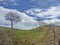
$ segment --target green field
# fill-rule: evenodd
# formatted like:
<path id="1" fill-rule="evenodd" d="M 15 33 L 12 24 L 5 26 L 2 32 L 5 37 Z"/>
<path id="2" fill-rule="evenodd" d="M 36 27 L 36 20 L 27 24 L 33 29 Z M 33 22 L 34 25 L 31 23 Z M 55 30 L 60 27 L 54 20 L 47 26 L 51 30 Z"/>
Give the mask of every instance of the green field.
<path id="1" fill-rule="evenodd" d="M 42 26 L 35 29 L 29 30 L 22 30 L 12 29 L 8 28 L 0 27 L 0 45 L 52 45 L 51 41 L 48 41 L 53 38 L 53 36 L 49 37 L 51 35 L 51 31 L 52 31 L 50 27 L 48 26 Z M 59 26 L 58 29 L 59 30 L 60 30 Z M 59 31 L 58 30 L 58 32 L 59 32 Z M 59 33 L 59 35 L 60 35 L 60 34 Z M 57 37 L 58 39 L 58 36 Z"/>

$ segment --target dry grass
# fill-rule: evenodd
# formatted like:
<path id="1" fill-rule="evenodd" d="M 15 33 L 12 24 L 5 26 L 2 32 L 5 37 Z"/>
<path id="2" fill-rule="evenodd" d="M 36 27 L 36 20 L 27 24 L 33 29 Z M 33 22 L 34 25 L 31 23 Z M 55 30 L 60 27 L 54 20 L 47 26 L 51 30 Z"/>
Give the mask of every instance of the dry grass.
<path id="1" fill-rule="evenodd" d="M 56 36 L 54 41 L 54 39 L 52 29 L 53 29 L 51 25 L 51 27 L 49 26 L 42 26 L 35 29 L 29 30 L 19 30 L 6 28 L 0 27 L 0 45 L 58 45 L 58 42 L 60 38 L 60 27 L 58 26 L 54 26 L 55 28 L 54 27 L 55 32 L 55 36 Z"/>

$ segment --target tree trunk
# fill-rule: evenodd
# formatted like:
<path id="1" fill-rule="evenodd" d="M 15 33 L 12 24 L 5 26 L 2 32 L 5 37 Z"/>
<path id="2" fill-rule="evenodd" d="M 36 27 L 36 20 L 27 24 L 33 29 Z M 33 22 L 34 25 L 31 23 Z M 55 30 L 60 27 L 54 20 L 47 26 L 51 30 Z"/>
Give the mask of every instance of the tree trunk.
<path id="1" fill-rule="evenodd" d="M 11 27 L 13 30 L 13 20 L 11 20 Z"/>

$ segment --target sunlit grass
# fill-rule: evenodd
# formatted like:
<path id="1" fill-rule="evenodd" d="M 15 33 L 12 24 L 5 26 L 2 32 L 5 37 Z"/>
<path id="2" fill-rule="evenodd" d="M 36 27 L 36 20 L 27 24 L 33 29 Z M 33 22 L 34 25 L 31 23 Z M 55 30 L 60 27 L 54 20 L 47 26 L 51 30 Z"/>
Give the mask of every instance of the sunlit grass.
<path id="1" fill-rule="evenodd" d="M 3 42 L 4 45 L 47 45 L 48 42 L 47 41 L 48 41 L 48 36 L 49 36 L 50 28 L 49 26 L 42 26 L 35 29 L 32 29 L 32 30 L 17 30 L 17 29 L 3 28 L 3 27 L 0 27 L 0 36 L 1 36 L 0 40 L 2 41 L 1 38 L 6 41 L 5 42 Z M 6 37 L 4 38 L 4 37 Z M 7 41 L 9 41 L 7 42 Z M 3 35 L 3 36 L 2 36 Z M 5 39 L 6 38 L 6 39 Z M 8 43 L 8 44 L 7 44 Z"/>

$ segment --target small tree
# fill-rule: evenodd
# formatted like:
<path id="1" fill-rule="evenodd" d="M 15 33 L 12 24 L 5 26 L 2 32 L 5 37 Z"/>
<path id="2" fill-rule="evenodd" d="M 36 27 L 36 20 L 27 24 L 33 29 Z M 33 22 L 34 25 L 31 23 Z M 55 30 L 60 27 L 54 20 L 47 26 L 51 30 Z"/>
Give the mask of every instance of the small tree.
<path id="1" fill-rule="evenodd" d="M 6 19 L 7 20 L 11 21 L 11 28 L 13 28 L 14 22 L 18 22 L 22 20 L 21 19 L 18 13 L 16 12 L 11 12 L 13 11 L 9 12 L 5 15 Z"/>

